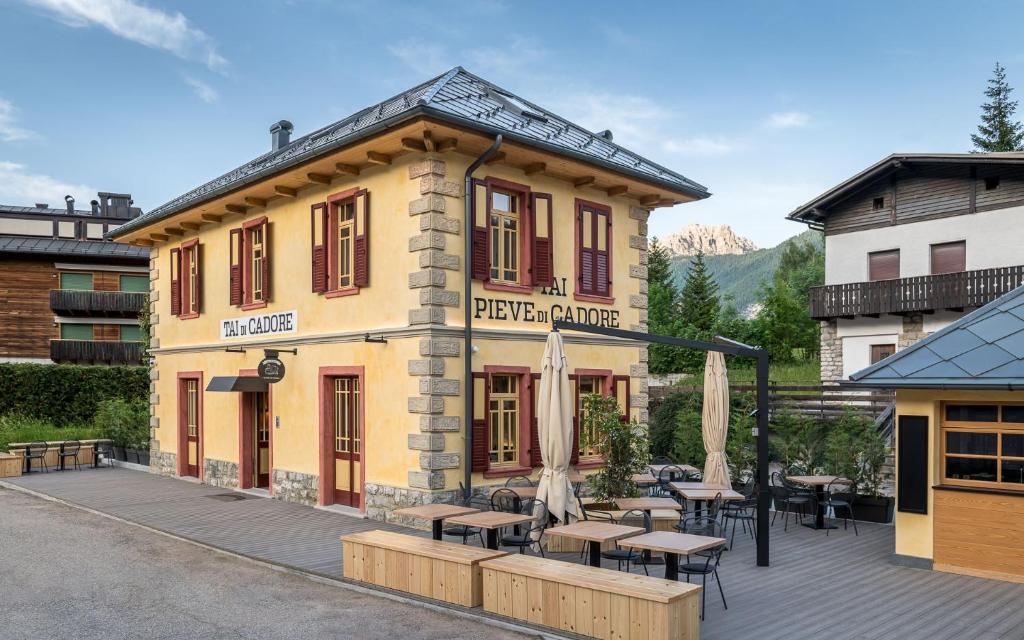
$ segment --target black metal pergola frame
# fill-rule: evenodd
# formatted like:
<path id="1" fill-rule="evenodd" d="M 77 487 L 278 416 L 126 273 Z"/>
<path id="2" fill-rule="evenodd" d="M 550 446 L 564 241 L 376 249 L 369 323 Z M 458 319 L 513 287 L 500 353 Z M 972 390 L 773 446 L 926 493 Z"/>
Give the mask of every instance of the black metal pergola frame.
<path id="1" fill-rule="evenodd" d="M 614 337 L 637 342 L 654 343 L 752 358 L 756 359 L 756 385 L 757 389 L 756 410 L 757 426 L 755 435 L 757 439 L 757 476 L 758 492 L 756 542 L 757 566 L 769 567 L 769 506 L 771 498 L 769 483 L 769 448 L 768 444 L 769 400 L 769 358 L 766 350 L 716 336 L 716 342 L 707 342 L 592 325 L 555 320 L 552 326 L 554 331 L 565 330 Z"/>

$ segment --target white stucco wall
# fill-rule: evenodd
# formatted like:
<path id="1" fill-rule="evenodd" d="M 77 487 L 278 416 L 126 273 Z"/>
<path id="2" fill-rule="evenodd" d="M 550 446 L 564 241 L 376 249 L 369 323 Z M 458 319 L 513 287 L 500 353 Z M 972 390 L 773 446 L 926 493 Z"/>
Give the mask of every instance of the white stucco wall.
<path id="1" fill-rule="evenodd" d="M 877 318 L 858 318 L 851 320 L 839 319 L 837 325 L 837 337 L 842 341 L 843 367 L 843 379 L 847 378 L 852 374 L 870 365 L 871 345 L 880 344 L 898 344 L 898 335 L 902 328 L 902 318 L 893 316 L 886 316 Z"/>
<path id="2" fill-rule="evenodd" d="M 826 285 L 866 281 L 868 277 L 868 252 L 896 249 L 900 249 L 900 277 L 909 277 L 930 274 L 930 244 L 966 240 L 966 265 L 968 270 L 1009 266 L 1024 264 L 1024 206 L 999 210 L 827 236 L 825 240 Z"/>

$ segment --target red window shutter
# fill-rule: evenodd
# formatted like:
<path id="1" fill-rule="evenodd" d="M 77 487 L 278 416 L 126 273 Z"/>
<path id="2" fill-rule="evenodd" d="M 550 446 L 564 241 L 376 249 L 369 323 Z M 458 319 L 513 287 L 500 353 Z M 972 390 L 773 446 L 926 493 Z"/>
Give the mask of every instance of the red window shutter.
<path id="1" fill-rule="evenodd" d="M 192 294 L 196 303 L 196 313 L 203 313 L 203 307 L 202 285 L 203 277 L 203 244 L 196 244 L 193 249 L 193 258 L 196 262 L 196 281 L 195 290 Z"/>
<path id="2" fill-rule="evenodd" d="M 473 373 L 474 393 L 483 395 L 482 414 L 477 412 L 475 407 L 472 424 L 472 471 L 486 471 L 489 467 L 489 431 L 487 427 L 487 420 L 489 400 L 489 379 L 486 373 Z"/>
<path id="3" fill-rule="evenodd" d="M 269 302 L 272 296 L 270 287 L 271 281 L 271 235 L 271 226 L 268 222 L 264 222 L 261 226 L 263 227 L 263 238 L 264 244 L 263 257 L 261 258 L 262 266 L 262 281 L 263 301 Z"/>
<path id="4" fill-rule="evenodd" d="M 582 209 L 577 209 L 577 226 L 579 231 L 577 235 L 578 257 L 579 262 L 577 266 L 578 280 L 578 291 L 583 294 L 595 294 L 595 289 L 593 229 L 591 224 L 584 227 L 585 217 Z M 590 240 L 590 248 L 586 248 L 585 238 Z"/>
<path id="5" fill-rule="evenodd" d="M 552 287 L 554 282 L 553 265 L 552 219 L 552 194 L 540 193 L 531 193 L 530 211 L 531 215 L 531 227 L 533 238 L 533 248 L 532 265 L 533 285 L 541 287 Z"/>
<path id="6" fill-rule="evenodd" d="M 579 435 L 581 427 L 580 412 L 580 399 L 578 379 L 574 374 L 569 376 L 574 404 L 573 419 L 573 427 L 572 450 L 570 458 L 570 464 L 578 464 L 579 460 L 580 439 Z"/>
<path id="7" fill-rule="evenodd" d="M 630 384 L 630 377 L 618 375 L 612 377 L 612 395 L 617 399 L 621 413 L 620 416 L 620 421 L 625 422 L 629 422 Z"/>
<path id="8" fill-rule="evenodd" d="M 180 315 L 182 306 L 181 291 L 181 250 L 176 248 L 170 250 L 170 284 L 171 290 L 170 294 L 171 310 L 171 315 Z"/>
<path id="9" fill-rule="evenodd" d="M 328 290 L 327 247 L 328 219 L 328 208 L 326 203 L 322 202 L 311 205 L 311 224 L 312 262 L 311 267 L 312 291 L 316 293 L 322 293 Z"/>
<path id="10" fill-rule="evenodd" d="M 530 440 L 530 458 L 532 467 L 542 467 L 543 463 L 539 439 L 537 405 L 537 394 L 539 393 L 540 375 L 535 373 L 530 375 L 529 381 L 530 385 L 530 421 L 531 425 Z"/>
<path id="11" fill-rule="evenodd" d="M 243 230 L 240 228 L 230 230 L 229 303 L 234 306 L 240 306 L 243 302 L 243 277 L 242 273 L 243 267 Z"/>
<path id="12" fill-rule="evenodd" d="M 485 181 L 475 179 L 473 183 L 472 206 L 473 216 L 472 249 L 471 266 L 473 279 L 485 281 L 489 279 L 490 270 L 488 221 L 490 216 L 488 210 L 490 199 L 490 189 Z"/>
<path id="13" fill-rule="evenodd" d="M 356 217 L 355 228 L 353 264 L 353 284 L 357 287 L 365 287 L 369 285 L 369 237 L 370 208 L 369 195 L 366 189 L 355 193 L 355 213 Z"/>

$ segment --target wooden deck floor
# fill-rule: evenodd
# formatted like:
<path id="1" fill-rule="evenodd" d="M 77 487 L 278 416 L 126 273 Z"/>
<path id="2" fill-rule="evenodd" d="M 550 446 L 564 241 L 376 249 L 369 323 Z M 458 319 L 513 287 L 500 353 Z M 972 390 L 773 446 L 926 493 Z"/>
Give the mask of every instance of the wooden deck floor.
<path id="1" fill-rule="evenodd" d="M 709 584 L 706 619 L 702 635 L 705 640 L 776 639 L 876 640 L 886 638 L 933 640 L 1024 640 L 1024 586 L 895 566 L 889 562 L 893 546 L 893 528 L 863 523 L 856 538 L 852 531 L 835 530 L 829 535 L 795 525 L 783 534 L 781 522 L 772 529 L 772 567 L 755 567 L 753 541 L 737 532 L 736 547 L 723 556 L 721 576 L 730 609 L 724 610 L 716 588 Z M 5 481 L 73 503 L 225 550 L 335 578 L 342 576 L 339 536 L 351 532 L 381 528 L 426 536 L 426 532 L 178 480 L 122 469 L 26 475 Z M 576 554 L 555 554 L 560 560 L 577 561 Z M 225 494 L 246 496 L 241 500 L 218 499 Z M 661 567 L 652 567 L 652 574 L 661 575 Z"/>

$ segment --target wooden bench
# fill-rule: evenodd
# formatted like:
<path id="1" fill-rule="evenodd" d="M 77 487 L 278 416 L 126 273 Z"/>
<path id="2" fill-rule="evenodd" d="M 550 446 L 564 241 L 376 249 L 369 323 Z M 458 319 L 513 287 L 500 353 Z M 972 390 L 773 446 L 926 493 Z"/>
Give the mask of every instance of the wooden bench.
<path id="1" fill-rule="evenodd" d="M 109 440 L 103 439 L 87 439 L 79 441 L 81 446 L 79 453 L 79 464 L 82 466 L 93 465 L 95 461 L 94 456 L 97 443 L 102 442 L 109 442 Z M 46 441 L 49 447 L 45 455 L 45 460 L 48 467 L 52 470 L 59 467 L 59 452 L 62 444 L 67 441 L 62 440 L 60 441 Z M 13 454 L 24 456 L 26 450 L 32 443 L 22 442 L 24 443 L 9 443 L 8 450 Z"/>
<path id="2" fill-rule="evenodd" d="M 479 562 L 508 555 L 504 552 L 434 540 L 380 530 L 342 535 L 343 575 L 347 578 L 467 607 L 476 607 L 482 605 L 482 572 Z"/>
<path id="3" fill-rule="evenodd" d="M 0 452 L 0 478 L 5 477 L 16 477 L 22 475 L 23 463 L 23 455 L 19 455 L 14 453 L 4 453 Z"/>
<path id="4" fill-rule="evenodd" d="M 540 625 L 595 638 L 695 640 L 699 638 L 699 599 L 701 588 L 696 585 L 530 556 L 516 555 L 483 561 L 483 604 L 486 611 Z"/>

